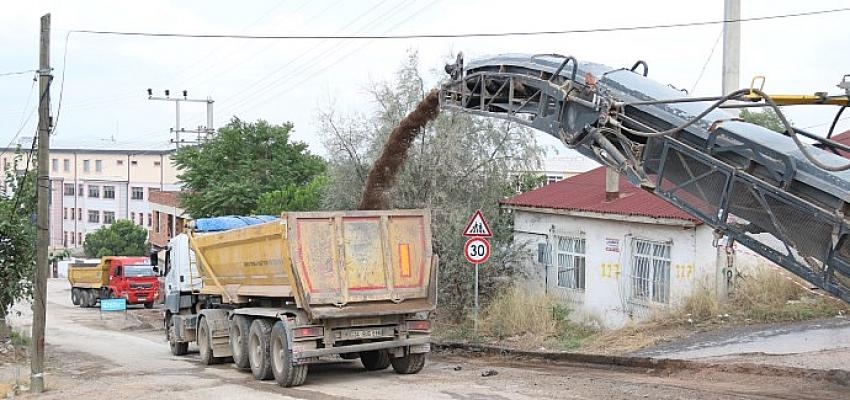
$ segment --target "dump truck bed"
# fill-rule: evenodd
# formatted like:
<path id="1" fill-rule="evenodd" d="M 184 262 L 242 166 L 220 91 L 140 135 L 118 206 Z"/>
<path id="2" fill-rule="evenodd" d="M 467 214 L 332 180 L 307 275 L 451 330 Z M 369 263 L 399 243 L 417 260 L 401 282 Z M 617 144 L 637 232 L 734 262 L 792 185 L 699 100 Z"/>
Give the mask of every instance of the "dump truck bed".
<path id="1" fill-rule="evenodd" d="M 372 211 L 295 212 L 283 214 L 280 220 L 222 232 L 193 235 L 192 245 L 202 265 L 199 269 L 203 282 L 202 293 L 222 296 L 223 302 L 246 303 L 254 297 L 291 298 L 313 318 L 371 316 L 432 310 L 435 301 L 434 268 L 431 241 L 430 212 L 426 210 L 381 210 Z"/>
<path id="2" fill-rule="evenodd" d="M 72 287 L 81 288 L 98 289 L 108 284 L 108 263 L 101 262 L 97 264 L 89 263 L 70 264 L 68 271 L 68 279 Z"/>

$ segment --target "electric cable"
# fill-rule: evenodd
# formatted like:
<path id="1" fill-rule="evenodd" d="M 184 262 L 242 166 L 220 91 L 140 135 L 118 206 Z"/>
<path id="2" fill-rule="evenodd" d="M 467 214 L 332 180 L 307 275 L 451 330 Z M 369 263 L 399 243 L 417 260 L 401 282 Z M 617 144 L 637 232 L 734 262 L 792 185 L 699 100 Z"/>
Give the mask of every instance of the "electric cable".
<path id="1" fill-rule="evenodd" d="M 342 35 L 338 36 L 328 35 L 250 35 L 228 34 L 196 34 L 165 32 L 122 31 L 84 30 L 71 30 L 70 33 L 132 36 L 166 37 L 199 38 L 265 39 L 280 40 L 318 40 L 329 39 L 354 40 L 373 39 L 377 40 L 388 39 L 418 39 L 441 38 L 468 38 L 553 35 L 643 30 L 690 27 L 730 23 L 760 21 L 809 16 L 850 11 L 850 7 L 766 16 L 731 19 L 714 20 L 664 24 L 580 29 L 543 31 L 493 32 L 442 34 L 437 33 L 423 34 L 371 35 Z"/>

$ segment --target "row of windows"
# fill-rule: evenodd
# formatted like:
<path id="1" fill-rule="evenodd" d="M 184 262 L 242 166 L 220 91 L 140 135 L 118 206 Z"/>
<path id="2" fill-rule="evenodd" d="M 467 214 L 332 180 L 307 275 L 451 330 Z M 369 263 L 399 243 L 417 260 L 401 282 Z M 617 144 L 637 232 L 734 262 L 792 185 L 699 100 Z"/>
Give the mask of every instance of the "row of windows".
<path id="1" fill-rule="evenodd" d="M 87 222 L 92 223 L 97 223 L 110 224 L 115 222 L 115 211 L 87 210 Z M 68 220 L 83 220 L 83 212 L 82 208 L 64 208 L 63 219 Z M 145 226 L 145 213 L 138 213 L 138 220 L 136 219 L 137 213 L 132 212 L 129 219 L 138 225 Z M 152 227 L 152 213 L 147 213 L 147 226 Z"/>
<path id="2" fill-rule="evenodd" d="M 88 185 L 88 197 L 93 198 L 101 198 L 101 188 L 102 190 L 102 198 L 107 199 L 115 199 L 115 186 L 103 185 L 105 186 L 92 185 Z M 64 185 L 63 192 L 65 196 L 73 196 L 78 195 L 82 198 L 85 191 L 85 187 L 83 184 L 79 184 L 77 189 L 73 183 L 65 183 Z M 131 187 L 131 199 L 136 200 L 144 200 L 145 187 Z"/>
<path id="3" fill-rule="evenodd" d="M 62 159 L 62 172 L 71 172 L 71 159 Z M 94 160 L 94 170 L 97 174 L 103 172 L 103 160 Z M 83 173 L 91 173 L 91 160 L 87 159 L 83 159 Z M 51 166 L 52 172 L 59 172 L 59 159 L 53 158 Z M 123 166 L 125 161 L 120 159 L 115 161 L 117 166 Z M 132 159 L 129 163 L 133 166 L 138 166 L 138 161 Z M 161 161 L 154 161 L 153 166 L 157 167 L 161 166 Z"/>
<path id="4" fill-rule="evenodd" d="M 631 248 L 631 267 L 628 278 L 630 298 L 634 300 L 649 301 L 661 303 L 669 303 L 670 288 L 671 243 L 634 239 Z M 554 263 L 557 268 L 557 287 L 581 290 L 585 289 L 586 253 L 586 241 L 583 237 L 555 236 Z M 549 248 L 547 244 L 541 243 L 538 249 L 538 261 L 550 265 Z"/>
<path id="5" fill-rule="evenodd" d="M 78 233 L 66 231 L 64 233 L 64 246 L 66 247 L 69 245 L 78 245 L 76 244 L 83 245 L 83 234 L 80 232 L 76 232 Z"/>

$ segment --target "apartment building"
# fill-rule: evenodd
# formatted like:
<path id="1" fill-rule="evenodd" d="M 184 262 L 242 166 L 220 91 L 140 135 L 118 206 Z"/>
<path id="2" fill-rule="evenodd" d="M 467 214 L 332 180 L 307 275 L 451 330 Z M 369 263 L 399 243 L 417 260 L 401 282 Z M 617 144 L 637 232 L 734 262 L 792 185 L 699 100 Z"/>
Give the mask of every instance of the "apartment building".
<path id="1" fill-rule="evenodd" d="M 92 142 L 77 141 L 72 143 L 51 143 L 49 169 L 51 185 L 50 216 L 50 228 L 51 248 L 72 248 L 81 246 L 88 234 L 119 219 L 127 219 L 151 231 L 153 224 L 153 215 L 149 201 L 151 191 L 162 190 L 177 190 L 180 186 L 175 168 L 170 157 L 174 150 L 173 146 L 166 143 L 154 145 L 148 144 L 141 146 L 110 141 Z M 10 166 L 15 149 L 7 149 L 3 154 L 2 166 Z"/>

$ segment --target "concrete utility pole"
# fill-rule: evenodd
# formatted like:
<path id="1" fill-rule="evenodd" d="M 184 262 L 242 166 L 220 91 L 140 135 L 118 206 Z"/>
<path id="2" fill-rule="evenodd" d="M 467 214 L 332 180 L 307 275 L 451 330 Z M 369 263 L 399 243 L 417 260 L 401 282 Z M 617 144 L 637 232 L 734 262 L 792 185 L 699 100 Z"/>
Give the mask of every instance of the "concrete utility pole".
<path id="1" fill-rule="evenodd" d="M 35 393 L 41 393 L 44 389 L 44 378 L 43 374 L 45 354 L 45 332 L 49 235 L 49 206 L 50 184 L 48 165 L 49 153 L 49 135 L 51 127 L 50 112 L 50 85 L 52 78 L 50 63 L 50 14 L 45 14 L 41 19 L 40 55 L 39 60 L 39 85 L 40 99 L 38 111 L 39 120 L 38 126 L 37 181 L 37 237 L 35 283 L 34 287 L 32 332 L 33 344 L 31 367 L 31 390 Z"/>
<path id="2" fill-rule="evenodd" d="M 179 148 L 181 144 L 194 144 L 199 143 L 203 140 L 209 139 L 214 134 L 213 121 L 213 105 L 214 101 L 210 98 L 204 99 L 188 99 L 186 90 L 182 90 L 183 97 L 170 97 L 170 90 L 164 90 L 165 97 L 159 97 L 153 96 L 153 91 L 149 88 L 147 91 L 149 100 L 167 101 L 171 101 L 175 103 L 175 127 L 170 130 L 175 134 L 175 138 L 171 141 Z M 199 127 L 195 130 L 188 130 L 181 128 L 180 113 L 180 102 L 201 102 L 207 104 L 206 110 L 207 114 L 207 127 Z M 194 133 L 198 135 L 198 141 L 187 141 L 185 138 L 181 140 L 181 133 Z M 204 137 L 200 136 L 204 133 Z"/>
<path id="3" fill-rule="evenodd" d="M 740 44 L 741 32 L 740 27 L 741 9 L 740 0 L 724 0 L 724 21 L 737 21 L 735 22 L 725 22 L 723 33 L 723 55 L 722 78 L 722 94 L 725 95 L 740 88 L 739 74 L 740 70 Z"/>

